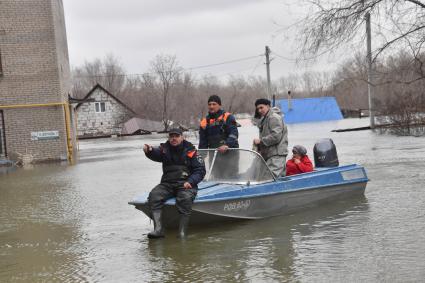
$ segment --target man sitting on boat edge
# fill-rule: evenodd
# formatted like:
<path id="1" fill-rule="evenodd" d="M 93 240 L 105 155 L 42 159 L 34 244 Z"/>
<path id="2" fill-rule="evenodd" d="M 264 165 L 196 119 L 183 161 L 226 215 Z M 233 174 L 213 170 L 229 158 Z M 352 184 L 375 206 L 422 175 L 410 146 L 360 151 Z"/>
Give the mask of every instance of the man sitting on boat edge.
<path id="1" fill-rule="evenodd" d="M 197 184 L 202 181 L 206 173 L 205 165 L 201 156 L 199 156 L 194 145 L 184 139 L 181 129 L 175 128 L 169 131 L 169 137 L 167 142 L 160 145 L 160 147 L 155 147 L 145 144 L 143 149 L 147 157 L 154 161 L 162 163 L 163 173 L 160 184 L 153 188 L 149 195 L 148 199 L 149 205 L 154 223 L 154 230 L 148 234 L 148 238 L 160 238 L 164 237 L 162 222 L 162 208 L 167 200 L 174 197 L 176 198 L 176 206 L 180 215 L 179 230 L 179 237 L 183 238 L 186 236 L 192 205 L 197 193 Z"/>

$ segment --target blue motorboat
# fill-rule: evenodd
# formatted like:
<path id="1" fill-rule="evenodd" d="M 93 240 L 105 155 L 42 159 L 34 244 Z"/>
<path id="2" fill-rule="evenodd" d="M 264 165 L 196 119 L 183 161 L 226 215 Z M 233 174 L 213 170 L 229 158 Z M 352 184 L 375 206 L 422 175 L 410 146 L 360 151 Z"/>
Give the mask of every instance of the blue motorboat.
<path id="1" fill-rule="evenodd" d="M 209 224 L 217 222 L 233 221 L 237 219 L 258 219 L 291 213 L 297 210 L 318 204 L 325 201 L 331 201 L 337 198 L 342 198 L 364 194 L 368 178 L 364 167 L 355 164 L 343 166 L 317 168 L 312 172 L 275 179 L 261 155 L 254 151 L 243 149 L 232 149 L 225 153 L 220 153 L 215 150 L 199 150 L 200 154 L 204 156 L 207 172 L 205 179 L 199 185 L 198 193 L 193 205 L 193 210 L 189 225 L 196 225 Z M 179 216 L 175 204 L 175 199 L 170 199 L 165 204 L 163 211 L 163 223 L 165 227 L 174 227 L 178 225 Z M 150 213 L 147 200 L 148 192 L 128 202 L 150 217 Z"/>

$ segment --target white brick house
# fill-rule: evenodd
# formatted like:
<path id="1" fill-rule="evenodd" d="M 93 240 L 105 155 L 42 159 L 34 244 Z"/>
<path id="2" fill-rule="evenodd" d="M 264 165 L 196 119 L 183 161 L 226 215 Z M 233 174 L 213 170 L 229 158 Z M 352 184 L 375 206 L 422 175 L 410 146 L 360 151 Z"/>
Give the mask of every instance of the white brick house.
<path id="1" fill-rule="evenodd" d="M 136 115 L 136 113 L 98 83 L 84 98 L 83 100 L 89 100 L 89 102 L 79 103 L 75 109 L 77 117 L 77 129 L 79 137 L 84 137 L 105 136 L 117 134 L 121 134 L 122 127 L 123 123 Z"/>

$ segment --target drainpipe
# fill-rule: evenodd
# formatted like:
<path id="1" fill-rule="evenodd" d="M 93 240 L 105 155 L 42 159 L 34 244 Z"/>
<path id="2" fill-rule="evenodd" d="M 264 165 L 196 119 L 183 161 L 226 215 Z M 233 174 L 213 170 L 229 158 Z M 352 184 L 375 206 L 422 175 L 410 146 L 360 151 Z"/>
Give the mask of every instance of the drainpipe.
<path id="1" fill-rule="evenodd" d="M 78 116 L 77 111 L 73 111 L 74 123 L 75 127 L 75 131 L 74 133 L 77 147 L 77 151 L 81 150 L 79 148 L 79 146 L 78 131 L 77 127 L 78 129 Z"/>
<path id="2" fill-rule="evenodd" d="M 63 106 L 65 113 L 66 134 L 67 142 L 67 153 L 68 159 L 71 164 L 73 164 L 73 147 L 71 137 L 71 120 L 70 111 L 69 107 L 70 107 L 68 103 L 64 103 Z"/>
<path id="3" fill-rule="evenodd" d="M 2 124 L 3 133 L 2 136 L 3 140 L 4 150 L 5 157 L 8 157 L 7 151 L 6 136 L 5 125 L 4 114 L 3 110 L 0 109 Z"/>

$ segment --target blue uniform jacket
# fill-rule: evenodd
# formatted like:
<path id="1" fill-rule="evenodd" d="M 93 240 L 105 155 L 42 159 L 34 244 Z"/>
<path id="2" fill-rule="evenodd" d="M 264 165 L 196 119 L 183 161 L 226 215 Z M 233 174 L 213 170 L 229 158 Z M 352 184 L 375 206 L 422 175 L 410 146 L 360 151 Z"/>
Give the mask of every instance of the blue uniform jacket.
<path id="1" fill-rule="evenodd" d="M 223 123 L 224 136 L 224 140 L 225 144 L 231 148 L 239 148 L 238 139 L 238 132 L 236 119 L 231 113 Z M 208 125 L 204 128 L 201 121 L 201 126 L 199 130 L 199 149 L 208 149 L 208 137 L 213 136 L 218 136 L 222 135 L 222 130 L 220 126 Z M 224 110 L 220 110 L 213 115 L 209 114 L 206 117 L 206 119 L 216 119 L 221 116 L 226 112 Z"/>
<path id="2" fill-rule="evenodd" d="M 163 163 L 164 168 L 164 164 L 169 165 L 180 165 L 183 163 L 187 163 L 190 174 L 186 180 L 193 186 L 191 187 L 196 187 L 198 183 L 202 181 L 206 173 L 205 165 L 202 157 L 197 153 L 196 149 L 193 144 L 185 140 L 181 143 L 181 155 L 180 155 L 182 159 L 178 160 L 173 159 L 169 150 L 165 150 L 171 146 L 168 141 L 164 144 L 161 144 L 160 147 L 153 147 L 153 150 L 145 154 L 148 158 L 154 161 Z M 184 158 L 186 160 L 181 160 Z"/>

